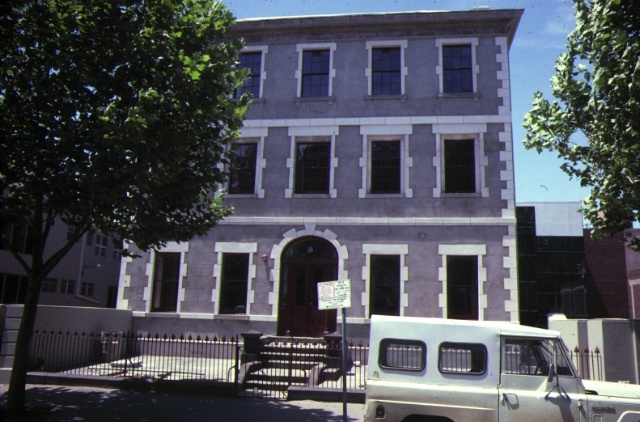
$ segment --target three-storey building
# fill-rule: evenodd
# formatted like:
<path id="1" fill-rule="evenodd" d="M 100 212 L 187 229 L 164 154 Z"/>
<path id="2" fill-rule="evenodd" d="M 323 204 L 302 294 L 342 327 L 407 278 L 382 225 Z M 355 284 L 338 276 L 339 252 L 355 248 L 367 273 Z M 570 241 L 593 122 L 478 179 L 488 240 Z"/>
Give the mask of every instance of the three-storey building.
<path id="1" fill-rule="evenodd" d="M 522 10 L 478 10 L 451 12 L 419 12 L 252 19 L 239 21 L 232 33 L 247 42 L 238 64 L 251 74 L 237 95 L 249 90 L 254 96 L 240 138 L 234 146 L 235 158 L 225 201 L 236 210 L 206 236 L 122 261 L 118 307 L 133 310 L 137 326 L 153 330 L 179 330 L 227 335 L 251 329 L 269 334 L 315 336 L 335 331 L 342 319 L 335 311 L 318 311 L 316 283 L 329 280 L 350 279 L 352 307 L 347 310 L 347 322 L 352 335 L 366 337 L 371 314 L 518 321 L 517 260 L 509 51 Z"/>

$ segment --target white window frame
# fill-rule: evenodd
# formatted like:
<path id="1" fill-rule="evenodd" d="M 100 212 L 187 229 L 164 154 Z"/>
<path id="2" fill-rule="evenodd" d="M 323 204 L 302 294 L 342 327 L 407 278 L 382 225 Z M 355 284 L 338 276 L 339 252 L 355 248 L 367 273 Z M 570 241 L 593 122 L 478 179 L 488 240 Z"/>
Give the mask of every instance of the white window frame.
<path id="1" fill-rule="evenodd" d="M 80 295 L 86 297 L 94 297 L 95 293 L 95 283 L 82 281 L 80 287 Z"/>
<path id="2" fill-rule="evenodd" d="M 268 45 L 259 45 L 257 46 L 246 46 L 240 50 L 240 53 L 252 53 L 261 52 L 261 62 L 260 77 L 259 96 L 257 99 L 263 98 L 264 90 L 263 92 L 264 82 L 267 77 L 267 73 L 265 69 L 266 54 L 268 53 Z"/>
<path id="3" fill-rule="evenodd" d="M 412 133 L 412 125 L 385 125 L 381 126 L 373 125 L 371 126 L 361 126 L 360 133 L 363 138 L 363 143 L 362 147 L 363 153 L 359 163 L 362 170 L 362 186 L 359 190 L 359 198 L 368 198 L 400 197 L 413 198 L 413 191 L 410 187 L 409 169 L 413 167 L 413 160 L 410 155 L 409 146 L 409 137 Z M 371 181 L 371 144 L 375 141 L 400 141 L 400 154 L 401 160 L 400 169 L 401 173 L 400 178 L 401 181 L 400 192 L 396 194 L 374 194 L 370 193 Z"/>
<path id="4" fill-rule="evenodd" d="M 365 44 L 368 56 L 368 66 L 365 70 L 365 76 L 368 80 L 368 97 L 388 97 L 385 95 L 377 95 L 373 96 L 372 91 L 372 76 L 373 72 L 372 65 L 372 52 L 374 48 L 396 47 L 400 48 L 401 65 L 400 69 L 401 83 L 401 91 L 400 95 L 406 95 L 406 89 L 405 78 L 408 74 L 408 69 L 405 63 L 405 51 L 408 44 L 408 40 L 388 40 L 384 41 L 367 41 Z"/>
<path id="5" fill-rule="evenodd" d="M 213 267 L 214 286 L 211 293 L 211 300 L 214 304 L 214 314 L 219 316 L 222 286 L 222 273 L 223 255 L 226 253 L 245 253 L 249 255 L 249 262 L 247 286 L 246 316 L 251 314 L 251 307 L 254 302 L 255 297 L 255 293 L 253 289 L 253 281 L 256 277 L 256 267 L 254 260 L 257 250 L 257 243 L 227 242 L 216 242 L 214 249 L 216 256 L 216 263 Z M 222 314 L 226 317 L 234 318 L 234 314 Z M 245 315 L 236 315 L 241 317 L 245 317 Z"/>
<path id="6" fill-rule="evenodd" d="M 489 197 L 489 189 L 486 184 L 486 168 L 488 165 L 488 158 L 485 154 L 484 141 L 484 135 L 487 131 L 487 124 L 435 124 L 433 128 L 436 143 L 435 147 L 436 153 L 433 159 L 433 165 L 436 169 L 436 185 L 433 191 L 433 197 Z M 475 178 L 476 188 L 474 193 L 446 193 L 444 189 L 444 165 L 445 161 L 444 152 L 444 145 L 447 140 L 465 140 L 468 139 L 474 139 L 475 165 Z"/>
<path id="7" fill-rule="evenodd" d="M 484 285 L 487 280 L 487 270 L 484 264 L 483 257 L 487 255 L 485 244 L 468 244 L 446 245 L 441 244 L 438 248 L 438 252 L 441 257 L 441 265 L 439 269 L 439 280 L 442 284 L 442 293 L 439 293 L 438 298 L 442 314 L 442 318 L 446 319 L 448 312 L 448 303 L 447 256 L 477 256 L 478 269 L 477 270 L 478 286 L 477 290 L 478 294 L 478 320 L 483 322 L 485 315 L 485 311 L 487 308 L 487 296 L 484 292 Z"/>
<path id="8" fill-rule="evenodd" d="M 297 83 L 297 93 L 296 95 L 297 99 L 307 100 L 312 99 L 325 99 L 333 96 L 333 81 L 336 75 L 336 71 L 334 65 L 334 53 L 337 47 L 337 43 L 305 43 L 296 45 L 296 50 L 298 58 L 298 67 L 295 72 L 295 76 Z M 313 50 L 329 50 L 329 64 L 328 97 L 301 97 L 302 90 L 303 62 L 303 51 L 312 51 Z"/>
<path id="9" fill-rule="evenodd" d="M 438 52 L 438 64 L 436 67 L 436 73 L 439 78 L 439 95 L 444 96 L 460 96 L 477 94 L 478 90 L 478 82 L 479 66 L 477 63 L 477 59 L 476 52 L 478 44 L 478 38 L 440 38 L 435 41 Z M 445 93 L 444 88 L 443 75 L 444 71 L 443 66 L 443 46 L 449 46 L 452 45 L 471 45 L 472 69 L 472 73 L 473 93 Z"/>
<path id="10" fill-rule="evenodd" d="M 184 282 L 188 268 L 188 264 L 185 262 L 186 254 L 189 250 L 189 242 L 181 243 L 169 242 L 166 246 L 156 251 L 152 250 L 150 253 L 150 258 L 146 268 L 147 280 L 147 285 L 144 289 L 143 295 L 143 299 L 145 302 L 145 313 L 151 313 L 153 298 L 153 289 L 155 273 L 155 266 L 157 253 L 163 253 L 180 252 L 180 267 L 178 279 L 178 289 L 177 296 L 176 313 L 181 313 L 181 305 L 185 298 L 185 293 Z M 166 313 L 154 313 L 155 314 L 168 314 Z"/>
<path id="11" fill-rule="evenodd" d="M 264 149 L 265 139 L 268 134 L 268 128 L 241 128 L 239 137 L 235 142 L 236 144 L 245 143 L 257 143 L 256 156 L 256 163 L 254 189 L 254 194 L 227 194 L 228 197 L 251 197 L 264 198 L 265 194 L 265 191 L 263 187 L 263 171 L 266 167 L 267 163 L 264 157 Z M 228 192 L 228 181 L 226 184 Z"/>
<path id="12" fill-rule="evenodd" d="M 400 281 L 399 316 L 405 316 L 405 310 L 408 306 L 408 293 L 405 293 L 405 285 L 409 280 L 409 270 L 406 264 L 406 259 L 409 252 L 409 248 L 407 244 L 362 244 L 362 252 L 365 257 L 365 265 L 362 269 L 362 277 L 365 288 L 361 295 L 361 302 L 364 308 L 365 321 L 369 321 L 371 286 L 371 255 L 389 255 L 400 256 Z"/>
<path id="13" fill-rule="evenodd" d="M 338 159 L 335 154 L 336 136 L 339 135 L 339 126 L 319 126 L 317 127 L 290 127 L 288 133 L 290 140 L 290 155 L 286 161 L 286 166 L 289 170 L 289 179 L 288 188 L 285 189 L 285 198 L 302 197 L 337 198 L 338 192 L 335 186 L 335 170 L 338 166 Z M 295 193 L 295 169 L 297 145 L 300 142 L 330 142 L 330 158 L 329 181 L 329 188 L 327 194 L 299 194 Z"/>

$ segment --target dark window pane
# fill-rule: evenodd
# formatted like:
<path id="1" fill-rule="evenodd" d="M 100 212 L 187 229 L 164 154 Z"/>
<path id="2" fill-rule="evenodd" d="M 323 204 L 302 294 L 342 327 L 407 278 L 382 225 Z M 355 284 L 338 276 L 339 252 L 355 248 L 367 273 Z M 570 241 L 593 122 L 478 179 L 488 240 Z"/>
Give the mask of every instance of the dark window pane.
<path id="1" fill-rule="evenodd" d="M 330 50 L 311 50 L 303 52 L 301 97 L 316 97 L 329 95 L 329 80 Z"/>
<path id="2" fill-rule="evenodd" d="M 256 164 L 257 150 L 257 144 L 253 143 L 243 143 L 241 144 L 235 144 L 233 148 L 233 155 L 231 163 L 231 169 L 229 177 L 229 193 L 234 194 L 253 194 L 255 190 Z"/>
<path id="3" fill-rule="evenodd" d="M 400 141 L 376 141 L 371 143 L 371 193 L 379 194 L 380 193 L 400 193 L 400 180 L 401 176 L 400 155 Z"/>
<path id="4" fill-rule="evenodd" d="M 220 313 L 226 314 L 237 313 L 246 313 L 247 292 L 249 263 L 249 254 L 237 253 L 226 253 L 223 255 L 220 303 Z"/>
<path id="5" fill-rule="evenodd" d="M 400 307 L 400 256 L 396 255 L 372 255 L 370 259 L 370 286 L 371 290 L 370 297 L 370 315 L 376 314 L 381 315 L 399 315 Z"/>
<path id="6" fill-rule="evenodd" d="M 177 299 L 179 278 L 180 262 L 181 253 L 157 253 L 154 274 L 153 298 L 152 311 L 157 312 L 176 312 L 177 308 Z"/>
<path id="7" fill-rule="evenodd" d="M 448 313 L 447 317 L 451 319 L 467 319 L 478 320 L 478 293 L 477 256 L 447 256 L 447 299 Z"/>
<path id="8" fill-rule="evenodd" d="M 330 165 L 330 142 L 313 142 L 311 143 L 297 143 L 295 177 L 295 193 L 300 194 L 328 193 L 329 187 Z"/>
<path id="9" fill-rule="evenodd" d="M 446 193 L 476 193 L 474 140 L 446 140 L 444 146 L 444 162 L 444 184 Z"/>
<path id="10" fill-rule="evenodd" d="M 249 53 L 241 53 L 239 56 L 239 60 L 238 69 L 249 69 L 250 75 L 245 80 L 242 86 L 236 89 L 235 97 L 238 98 L 245 93 L 251 93 L 256 98 L 260 97 L 261 64 L 262 53 L 260 52 L 253 52 Z"/>
<path id="11" fill-rule="evenodd" d="M 387 48 L 373 48 L 372 53 L 372 95 L 397 95 L 401 94 L 401 60 L 400 47 L 391 47 Z"/>
<path id="12" fill-rule="evenodd" d="M 473 92 L 472 65 L 471 45 L 450 45 L 442 47 L 443 61 L 443 89 L 445 93 L 460 93 Z"/>

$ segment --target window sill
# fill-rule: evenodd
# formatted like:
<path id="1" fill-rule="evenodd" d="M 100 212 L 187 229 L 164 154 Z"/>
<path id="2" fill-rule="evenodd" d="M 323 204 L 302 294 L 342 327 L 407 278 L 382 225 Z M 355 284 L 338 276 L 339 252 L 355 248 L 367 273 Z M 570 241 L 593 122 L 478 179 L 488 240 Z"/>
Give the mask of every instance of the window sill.
<path id="1" fill-rule="evenodd" d="M 320 97 L 297 97 L 293 100 L 296 105 L 300 105 L 301 103 L 314 102 L 327 102 L 328 104 L 332 104 L 336 101 L 334 96 L 324 96 Z"/>
<path id="2" fill-rule="evenodd" d="M 408 97 L 407 95 L 369 95 L 364 98 L 366 102 L 378 101 L 383 100 L 392 100 L 399 101 L 403 103 L 407 101 Z"/>
<path id="3" fill-rule="evenodd" d="M 327 199 L 331 198 L 329 194 L 311 194 L 297 193 L 292 194 L 292 198 L 314 198 Z"/>
<path id="4" fill-rule="evenodd" d="M 257 198 L 257 196 L 255 193 L 247 194 L 236 193 L 232 194 L 233 193 L 227 193 L 225 196 L 225 198 L 229 199 L 234 198 Z"/>
<path id="5" fill-rule="evenodd" d="M 475 192 L 471 193 L 442 193 L 441 196 L 443 198 L 478 198 L 483 196 L 479 193 Z"/>
<path id="6" fill-rule="evenodd" d="M 441 101 L 445 99 L 454 99 L 469 98 L 473 98 L 474 101 L 478 101 L 480 98 L 480 94 L 476 93 L 438 93 L 437 98 Z"/>
<path id="7" fill-rule="evenodd" d="M 370 192 L 366 194 L 365 198 L 373 198 L 377 199 L 392 198 L 405 198 L 406 196 L 405 194 L 401 193 L 372 193 Z"/>

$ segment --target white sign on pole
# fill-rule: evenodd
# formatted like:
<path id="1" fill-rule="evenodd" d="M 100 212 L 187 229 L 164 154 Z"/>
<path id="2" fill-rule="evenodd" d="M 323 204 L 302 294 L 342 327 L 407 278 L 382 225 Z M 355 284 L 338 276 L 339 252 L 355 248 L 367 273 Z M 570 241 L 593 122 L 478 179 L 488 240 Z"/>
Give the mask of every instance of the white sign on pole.
<path id="1" fill-rule="evenodd" d="M 341 280 L 322 282 L 317 284 L 318 294 L 318 309 L 322 310 L 326 309 L 351 308 L 350 279 L 345 280 Z"/>

